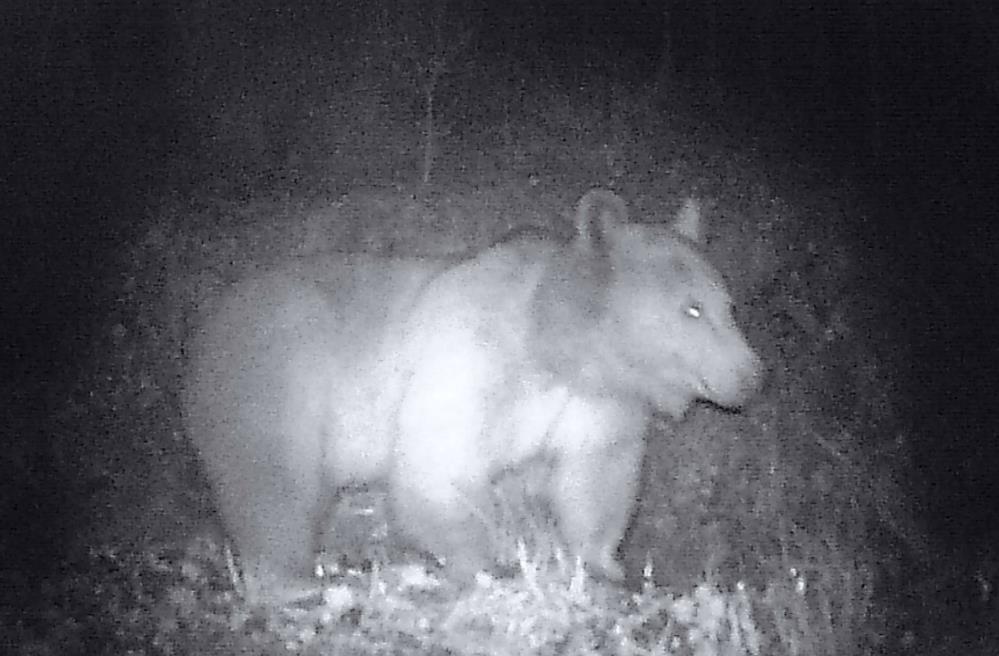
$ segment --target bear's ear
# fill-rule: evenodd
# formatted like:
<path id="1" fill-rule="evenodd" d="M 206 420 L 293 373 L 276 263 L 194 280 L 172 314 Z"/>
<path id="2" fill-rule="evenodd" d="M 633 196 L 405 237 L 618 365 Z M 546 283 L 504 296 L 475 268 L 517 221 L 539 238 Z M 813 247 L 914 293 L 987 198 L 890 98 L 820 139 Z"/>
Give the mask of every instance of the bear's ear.
<path id="1" fill-rule="evenodd" d="M 701 212 L 700 202 L 696 199 L 692 197 L 688 197 L 681 208 L 677 213 L 671 226 L 673 230 L 690 240 L 696 243 L 703 243 L 704 235 L 703 236 L 704 228 Z"/>
<path id="2" fill-rule="evenodd" d="M 624 201 L 611 191 L 597 188 L 587 192 L 579 201 L 576 209 L 575 226 L 577 231 L 576 244 L 579 250 L 594 256 L 603 257 L 609 253 L 608 232 L 614 226 L 627 222 L 627 207 Z"/>

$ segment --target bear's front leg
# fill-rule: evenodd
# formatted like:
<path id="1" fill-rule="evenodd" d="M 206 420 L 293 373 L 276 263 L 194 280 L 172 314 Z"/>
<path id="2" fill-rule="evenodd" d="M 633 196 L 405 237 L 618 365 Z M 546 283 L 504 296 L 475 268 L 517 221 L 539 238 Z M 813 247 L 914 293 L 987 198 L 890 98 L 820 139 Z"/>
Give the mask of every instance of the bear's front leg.
<path id="1" fill-rule="evenodd" d="M 478 572 L 490 570 L 497 561 L 492 537 L 495 527 L 491 522 L 492 511 L 489 502 L 488 487 L 444 475 L 439 471 L 429 477 L 414 478 L 410 470 L 401 468 L 390 485 L 392 525 L 418 546 L 441 560 L 451 578 L 462 585 L 471 583 Z"/>
<path id="2" fill-rule="evenodd" d="M 549 484 L 549 497 L 562 535 L 572 555 L 581 559 L 592 572 L 616 581 L 622 580 L 625 574 L 615 554 L 628 526 L 638 491 L 644 446 L 644 421 L 635 421 L 641 415 L 604 411 L 583 405 L 569 409 L 558 435 L 559 453 Z"/>
<path id="3" fill-rule="evenodd" d="M 460 330 L 440 330 L 426 344 L 420 361 L 410 377 L 400 408 L 389 483 L 392 524 L 421 547 L 444 561 L 451 575 L 465 583 L 474 579 L 475 574 L 494 565 L 496 556 L 492 538 L 495 526 L 490 494 L 492 457 L 484 442 L 495 407 L 494 386 L 498 376 L 490 358 L 473 337 Z"/>

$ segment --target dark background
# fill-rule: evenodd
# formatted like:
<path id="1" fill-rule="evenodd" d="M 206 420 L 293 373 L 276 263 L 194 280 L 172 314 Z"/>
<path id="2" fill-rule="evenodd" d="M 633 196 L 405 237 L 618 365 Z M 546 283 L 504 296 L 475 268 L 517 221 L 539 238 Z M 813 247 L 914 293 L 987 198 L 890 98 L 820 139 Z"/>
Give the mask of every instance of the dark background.
<path id="1" fill-rule="evenodd" d="M 770 149 L 829 170 L 862 191 L 871 211 L 854 227 L 904 271 L 901 297 L 886 299 L 913 354 L 904 372 L 911 394 L 903 401 L 916 453 L 915 487 L 923 492 L 919 507 L 937 536 L 953 544 L 982 539 L 999 529 L 995 472 L 999 470 L 997 360 L 999 329 L 996 195 L 999 88 L 999 27 L 991 2 L 805 2 L 773 0 L 749 3 L 686 1 L 549 2 L 479 2 L 450 5 L 474 27 L 468 58 L 481 63 L 514 61 L 518 70 L 581 86 L 611 77 L 629 88 L 657 85 L 714 101 L 705 119 L 740 133 L 748 124 Z M 41 518 L 62 508 L 60 474 L 47 467 L 47 439 L 43 425 L 90 350 L 92 331 L 110 311 L 114 256 L 135 236 L 150 200 L 192 183 L 198 137 L 197 96 L 249 53 L 312 47 L 331 49 L 349 41 L 381 12 L 396 12 L 395 3 L 298 3 L 284 9 L 275 4 L 170 2 L 99 3 L 89 2 L 17 3 L 5 9 L 2 42 L 3 147 L 1 255 L 6 438 L 31 444 L 11 467 L 22 470 L 51 495 L 32 495 L 30 513 Z M 437 11 L 441 3 L 411 3 L 406 11 Z"/>

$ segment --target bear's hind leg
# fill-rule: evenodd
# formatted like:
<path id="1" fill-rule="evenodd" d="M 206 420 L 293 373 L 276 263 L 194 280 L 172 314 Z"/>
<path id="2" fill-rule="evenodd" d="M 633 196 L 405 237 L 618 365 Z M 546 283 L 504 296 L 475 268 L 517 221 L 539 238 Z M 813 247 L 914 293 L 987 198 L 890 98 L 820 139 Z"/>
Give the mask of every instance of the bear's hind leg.
<path id="1" fill-rule="evenodd" d="M 239 554 L 248 599 L 253 603 L 280 604 L 300 599 L 316 592 L 318 588 L 313 576 L 317 542 L 317 530 L 325 516 L 323 483 L 318 466 L 297 470 L 276 468 L 270 463 L 259 463 L 249 471 L 238 473 L 239 482 L 231 480 L 220 497 L 219 504 L 229 533 Z"/>

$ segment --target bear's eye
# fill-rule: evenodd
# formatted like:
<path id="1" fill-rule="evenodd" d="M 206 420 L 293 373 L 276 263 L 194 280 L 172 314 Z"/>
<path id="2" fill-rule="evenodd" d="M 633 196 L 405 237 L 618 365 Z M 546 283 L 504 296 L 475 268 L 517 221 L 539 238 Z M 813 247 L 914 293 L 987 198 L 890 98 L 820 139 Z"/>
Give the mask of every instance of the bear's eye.
<path id="1" fill-rule="evenodd" d="M 694 319 L 700 319 L 702 315 L 702 310 L 701 305 L 695 302 L 690 302 L 687 306 L 684 311 L 687 316 Z"/>

